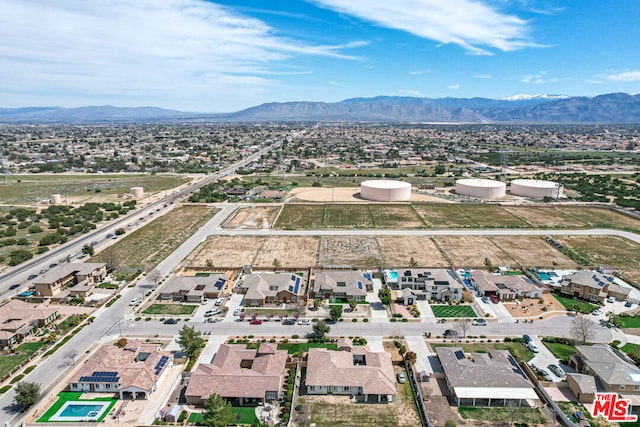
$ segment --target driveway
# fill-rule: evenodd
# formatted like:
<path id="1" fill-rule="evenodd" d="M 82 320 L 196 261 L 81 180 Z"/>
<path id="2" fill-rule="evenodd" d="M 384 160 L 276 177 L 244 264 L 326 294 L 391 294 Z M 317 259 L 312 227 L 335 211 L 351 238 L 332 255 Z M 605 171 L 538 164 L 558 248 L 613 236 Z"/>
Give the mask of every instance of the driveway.
<path id="1" fill-rule="evenodd" d="M 233 315 L 234 310 L 243 306 L 243 301 L 244 295 L 235 293 L 230 296 L 226 301 L 226 307 L 228 307 L 228 310 L 222 322 L 234 322 L 238 317 Z"/>
<path id="2" fill-rule="evenodd" d="M 384 352 L 384 346 L 382 336 L 365 336 L 366 341 L 367 339 L 367 344 L 371 351 L 374 352 Z"/>
<path id="3" fill-rule="evenodd" d="M 486 312 L 484 313 L 489 313 L 492 317 L 497 319 L 499 323 L 513 323 L 514 319 L 513 318 L 506 307 L 500 303 L 496 304 L 491 302 L 486 303 L 482 301 L 481 297 L 475 296 L 476 301 L 479 306 Z"/>
<path id="4" fill-rule="evenodd" d="M 372 278 L 373 286 L 373 292 L 369 292 L 366 296 L 366 300 L 369 304 L 371 315 L 371 320 L 373 323 L 388 322 L 388 319 L 386 307 L 380 302 L 378 295 L 378 291 L 382 288 L 382 284 L 381 280 L 377 278 Z"/>
<path id="5" fill-rule="evenodd" d="M 537 335 L 529 335 L 533 341 L 538 347 L 539 351 L 531 361 L 529 361 L 529 366 L 533 365 L 539 368 L 545 369 L 552 377 L 554 382 L 559 382 L 563 379 L 554 374 L 548 367 L 548 365 L 553 364 L 560 366 L 567 372 L 569 372 L 568 366 L 561 365 L 557 358 L 552 354 L 550 350 L 545 346 Z"/>
<path id="6" fill-rule="evenodd" d="M 415 302 L 420 312 L 421 322 L 434 323 L 436 322 L 436 318 L 428 301 L 424 300 L 420 300 Z"/>
<path id="7" fill-rule="evenodd" d="M 205 346 L 202 350 L 200 354 L 193 367 L 192 372 L 196 370 L 194 369 L 200 364 L 206 364 L 211 363 L 215 355 L 218 351 L 220 346 L 226 341 L 226 337 L 214 335 L 210 335 Z"/>
<path id="8" fill-rule="evenodd" d="M 433 369 L 429 362 L 430 353 L 428 349 L 423 336 L 419 335 L 417 336 L 406 336 L 405 339 L 409 351 L 413 351 L 416 355 L 416 359 L 415 366 L 417 373 L 426 372 L 430 377 L 433 372 Z"/>

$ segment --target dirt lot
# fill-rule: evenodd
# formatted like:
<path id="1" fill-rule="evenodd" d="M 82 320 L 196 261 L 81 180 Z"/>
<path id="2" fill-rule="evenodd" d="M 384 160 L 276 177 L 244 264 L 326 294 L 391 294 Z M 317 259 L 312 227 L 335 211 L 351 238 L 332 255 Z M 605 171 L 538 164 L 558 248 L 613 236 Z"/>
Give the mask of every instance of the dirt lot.
<path id="1" fill-rule="evenodd" d="M 566 309 L 550 294 L 543 294 L 542 299 L 544 303 L 540 304 L 538 299 L 525 299 L 518 304 L 515 302 L 504 302 L 503 304 L 508 310 L 511 315 L 516 318 L 521 317 L 532 317 L 537 316 L 550 317 L 559 314 L 557 313 L 546 313 L 548 312 L 558 310 L 564 311 Z M 546 307 L 546 311 L 541 310 Z"/>
<path id="2" fill-rule="evenodd" d="M 433 239 L 444 251 L 454 266 L 460 266 L 477 267 L 484 266 L 484 261 L 487 257 L 494 266 L 515 264 L 515 260 L 493 243 L 490 238 L 479 236 L 452 237 L 450 236 L 438 236 Z"/>
<path id="3" fill-rule="evenodd" d="M 274 265 L 274 260 L 277 259 L 281 267 L 303 267 L 316 265 L 316 261 L 319 244 L 319 239 L 315 237 L 272 237 L 263 242 L 262 246 L 253 263 L 254 267 L 270 267 Z"/>
<path id="4" fill-rule="evenodd" d="M 378 237 L 377 240 L 380 248 L 381 256 L 387 265 L 396 266 L 409 266 L 412 256 L 418 266 L 444 267 L 449 266 L 448 262 L 438 249 L 431 238 L 427 237 L 408 238 L 404 237 Z"/>
<path id="5" fill-rule="evenodd" d="M 499 236 L 491 238 L 492 242 L 504 252 L 508 254 L 518 263 L 522 265 L 529 265 L 533 259 L 537 266 L 557 266 L 560 268 L 574 268 L 576 263 L 546 243 L 543 238 L 532 236 Z"/>
<path id="6" fill-rule="evenodd" d="M 212 267 L 240 267 L 253 263 L 258 253 L 266 238 L 262 237 L 211 237 L 198 246 L 185 262 L 185 266 L 207 266 L 209 260 Z"/>
<path id="7" fill-rule="evenodd" d="M 328 237 L 322 236 L 320 242 L 318 260 L 318 265 L 350 265 L 356 267 L 367 267 L 383 265 L 384 262 L 379 245 L 375 237 L 358 236 L 340 236 Z"/>
<path id="8" fill-rule="evenodd" d="M 570 215 L 561 208 L 551 206 L 547 207 L 524 207 L 504 206 L 503 209 L 521 218 L 533 227 L 542 228 L 582 228 L 584 223 Z"/>
<path id="9" fill-rule="evenodd" d="M 237 209 L 228 221 L 224 224 L 224 228 L 239 229 L 253 229 L 270 228 L 272 227 L 280 209 L 280 207 L 274 206 L 251 206 L 249 207 Z"/>

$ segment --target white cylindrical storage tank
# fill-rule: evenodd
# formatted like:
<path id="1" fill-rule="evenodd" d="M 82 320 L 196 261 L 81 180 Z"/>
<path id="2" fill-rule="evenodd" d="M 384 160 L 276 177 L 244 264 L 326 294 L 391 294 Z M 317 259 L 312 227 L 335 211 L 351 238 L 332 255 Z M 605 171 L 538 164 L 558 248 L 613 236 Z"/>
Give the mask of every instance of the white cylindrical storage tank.
<path id="1" fill-rule="evenodd" d="M 131 187 L 130 191 L 132 196 L 137 199 L 142 198 L 144 195 L 144 191 L 143 187 Z"/>
<path id="2" fill-rule="evenodd" d="M 51 197 L 50 202 L 55 205 L 62 204 L 62 199 L 60 194 L 52 194 Z"/>
<path id="3" fill-rule="evenodd" d="M 517 179 L 511 182 L 510 190 L 511 194 L 524 197 L 537 198 L 551 197 L 552 198 L 562 198 L 563 185 L 557 182 L 541 180 L 525 179 Z"/>
<path id="4" fill-rule="evenodd" d="M 455 190 L 457 194 L 472 197 L 488 199 L 494 199 L 504 197 L 506 193 L 506 184 L 501 182 L 487 179 L 460 179 L 456 181 Z"/>
<path id="5" fill-rule="evenodd" d="M 403 201 L 410 200 L 411 196 L 411 184 L 403 181 L 387 180 L 370 180 L 368 181 L 363 181 L 360 185 L 361 191 L 360 196 L 366 200 L 383 201 Z"/>

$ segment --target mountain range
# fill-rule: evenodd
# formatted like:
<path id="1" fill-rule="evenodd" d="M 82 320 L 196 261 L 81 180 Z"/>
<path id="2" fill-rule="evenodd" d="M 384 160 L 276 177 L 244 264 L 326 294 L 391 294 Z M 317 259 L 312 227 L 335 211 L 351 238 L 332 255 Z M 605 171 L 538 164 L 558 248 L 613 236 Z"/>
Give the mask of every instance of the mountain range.
<path id="1" fill-rule="evenodd" d="M 382 96 L 371 98 L 355 98 L 333 103 L 321 102 L 301 102 L 267 103 L 236 112 L 215 114 L 184 112 L 153 107 L 132 107 L 94 106 L 74 108 L 48 107 L 0 108 L 0 123 L 102 123 L 170 121 L 257 122 L 282 121 L 357 122 L 412 122 L 435 123 L 524 123 L 555 124 L 622 123 L 640 123 L 640 94 L 613 93 L 591 97 L 572 97 L 560 95 L 519 95 L 502 99 L 478 98 L 429 98 Z"/>

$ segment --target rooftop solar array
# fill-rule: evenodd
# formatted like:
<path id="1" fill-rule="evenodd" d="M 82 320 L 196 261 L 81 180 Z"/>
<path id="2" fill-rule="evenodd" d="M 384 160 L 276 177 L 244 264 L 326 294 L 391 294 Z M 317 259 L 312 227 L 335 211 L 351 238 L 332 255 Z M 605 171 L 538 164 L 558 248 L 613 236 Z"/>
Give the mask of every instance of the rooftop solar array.
<path id="1" fill-rule="evenodd" d="M 155 374 L 155 375 L 159 375 L 159 374 L 162 370 L 169 359 L 169 357 L 167 356 L 162 356 L 155 366 L 154 370 Z"/>
<path id="2" fill-rule="evenodd" d="M 363 275 L 365 279 L 370 280 L 372 280 L 372 277 L 370 273 L 364 273 Z"/>
<path id="3" fill-rule="evenodd" d="M 226 280 L 222 278 L 218 278 L 218 279 L 214 285 L 218 290 L 221 290 L 226 282 Z"/>
<path id="4" fill-rule="evenodd" d="M 79 380 L 81 382 L 107 383 L 111 383 L 118 382 L 119 378 L 118 373 L 113 371 L 95 371 L 89 376 L 81 376 Z"/>
<path id="5" fill-rule="evenodd" d="M 358 281 L 357 284 L 358 288 L 362 290 L 363 289 L 363 285 L 362 282 Z"/>
<path id="6" fill-rule="evenodd" d="M 289 286 L 289 291 L 297 295 L 300 287 L 301 279 L 300 277 L 296 275 L 292 275 L 291 278 L 292 281 L 294 281 L 294 284 Z"/>
<path id="7" fill-rule="evenodd" d="M 462 360 L 466 358 L 464 352 L 461 350 L 456 350 L 455 353 L 454 353 L 457 359 L 458 360 Z"/>

